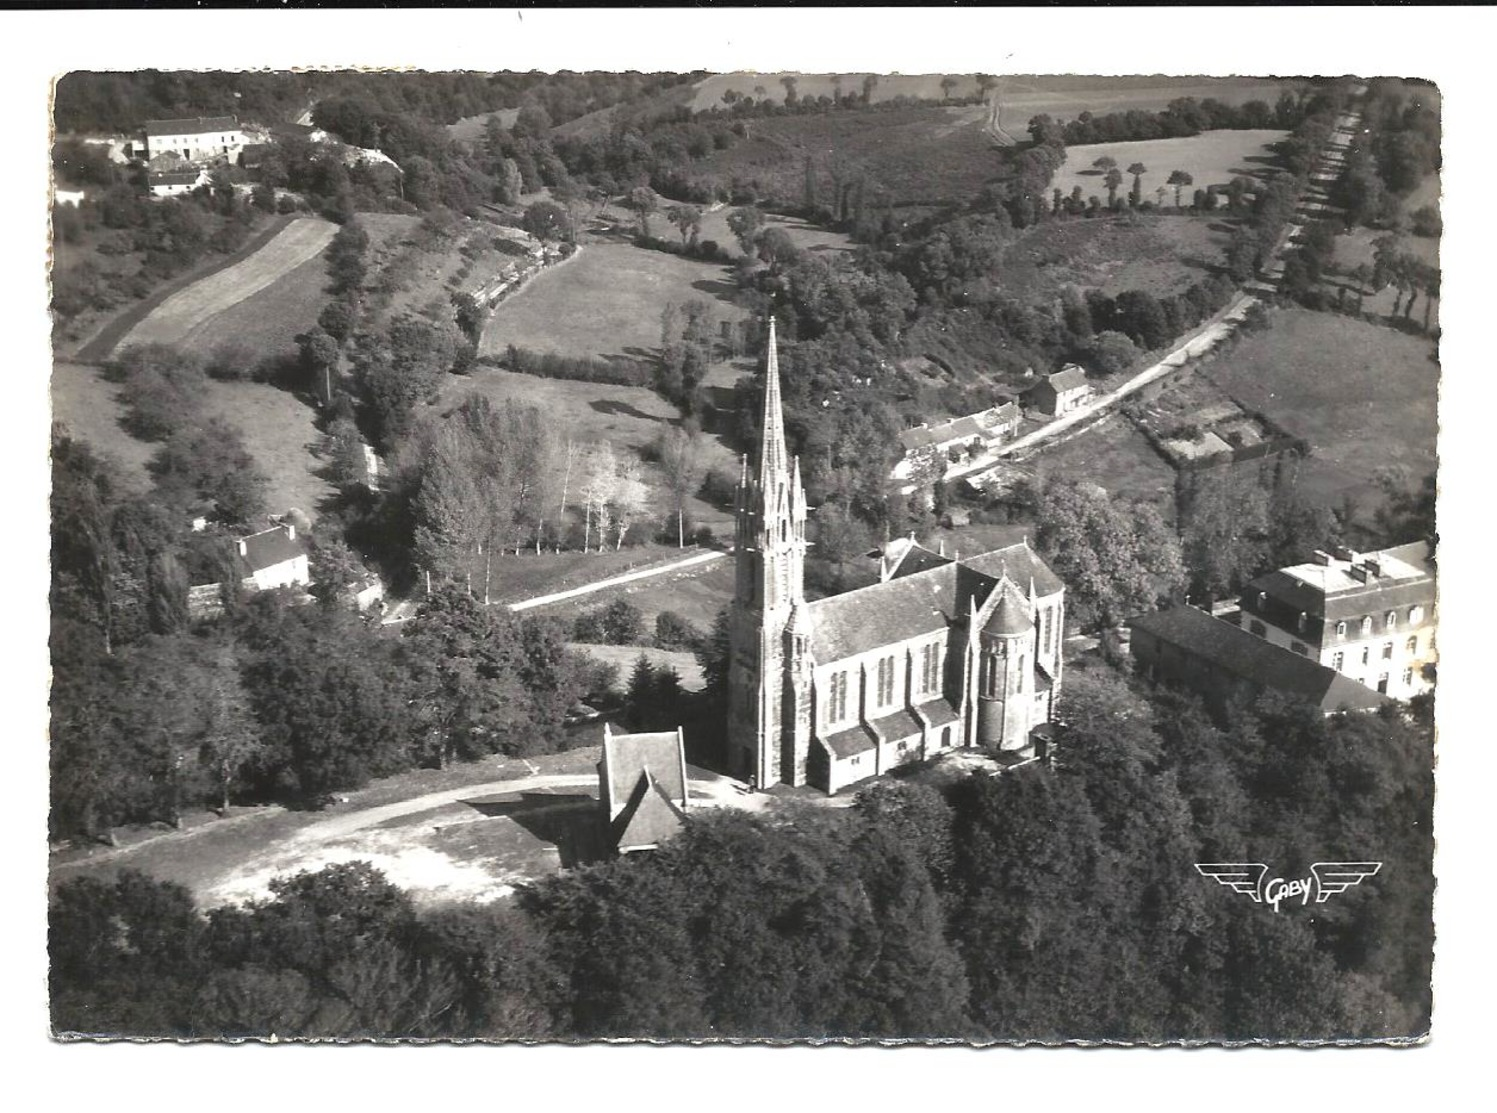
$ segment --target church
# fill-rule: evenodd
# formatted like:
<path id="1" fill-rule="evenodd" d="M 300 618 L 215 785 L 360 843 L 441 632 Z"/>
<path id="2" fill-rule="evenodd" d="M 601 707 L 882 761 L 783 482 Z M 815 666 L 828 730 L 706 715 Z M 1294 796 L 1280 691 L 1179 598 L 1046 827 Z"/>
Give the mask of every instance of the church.
<path id="1" fill-rule="evenodd" d="M 1062 679 L 1064 585 L 1025 542 L 970 557 L 945 556 L 908 540 L 892 543 L 884 553 L 879 584 L 808 602 L 803 583 L 807 508 L 798 459 L 790 459 L 785 440 L 774 323 L 770 318 L 762 431 L 757 462 L 744 457 L 736 498 L 735 596 L 731 612 L 728 739 L 730 772 L 763 789 L 776 784 L 809 785 L 830 793 L 899 765 L 965 746 L 1026 751 L 1034 728 L 1049 722 Z"/>

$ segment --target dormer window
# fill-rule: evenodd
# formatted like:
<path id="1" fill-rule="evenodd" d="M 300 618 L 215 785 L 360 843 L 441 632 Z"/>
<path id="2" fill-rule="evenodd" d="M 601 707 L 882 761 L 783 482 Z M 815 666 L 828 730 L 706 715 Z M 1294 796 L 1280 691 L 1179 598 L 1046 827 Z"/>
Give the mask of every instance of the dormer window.
<path id="1" fill-rule="evenodd" d="M 1415 605 L 1409 608 L 1408 621 L 1412 624 L 1422 621 L 1424 614 L 1423 607 L 1419 605 Z"/>
<path id="2" fill-rule="evenodd" d="M 1256 605 L 1257 609 L 1261 611 L 1266 607 L 1267 597 L 1266 592 L 1261 591 L 1257 593 Z"/>
<path id="3" fill-rule="evenodd" d="M 1302 633 L 1306 630 L 1307 624 L 1307 613 L 1303 611 L 1298 613 L 1297 622 L 1297 631 Z"/>
<path id="4" fill-rule="evenodd" d="M 1347 625 L 1344 620 L 1338 622 L 1336 626 L 1336 635 L 1343 638 L 1347 635 Z"/>
<path id="5" fill-rule="evenodd" d="M 1392 630 L 1396 625 L 1397 617 L 1395 611 L 1390 610 L 1385 616 L 1385 629 Z"/>
<path id="6" fill-rule="evenodd" d="M 1363 616 L 1361 624 L 1361 632 L 1363 636 L 1371 635 L 1372 630 L 1372 620 L 1371 616 Z"/>

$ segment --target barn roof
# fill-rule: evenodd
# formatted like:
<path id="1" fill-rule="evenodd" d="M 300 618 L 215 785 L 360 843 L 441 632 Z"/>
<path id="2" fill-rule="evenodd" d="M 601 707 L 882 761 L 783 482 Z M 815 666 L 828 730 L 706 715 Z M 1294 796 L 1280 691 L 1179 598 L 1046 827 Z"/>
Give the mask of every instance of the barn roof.
<path id="1" fill-rule="evenodd" d="M 203 117 L 145 121 L 143 128 L 147 135 L 192 135 L 238 129 L 239 125 L 236 116 L 212 116 Z"/>

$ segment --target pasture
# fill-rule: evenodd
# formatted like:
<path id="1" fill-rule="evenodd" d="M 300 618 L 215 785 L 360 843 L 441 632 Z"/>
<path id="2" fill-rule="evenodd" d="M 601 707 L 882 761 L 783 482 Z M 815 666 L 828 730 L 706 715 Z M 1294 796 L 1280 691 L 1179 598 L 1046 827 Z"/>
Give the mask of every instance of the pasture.
<path id="1" fill-rule="evenodd" d="M 205 277 L 168 297 L 125 335 L 119 346 L 150 343 L 180 344 L 188 342 L 216 316 L 271 285 L 324 250 L 336 232 L 336 225 L 320 219 L 306 218 L 292 221 L 266 244 L 245 259 Z"/>
<path id="2" fill-rule="evenodd" d="M 1087 76 L 1073 75 L 1007 75 L 1000 77 L 997 92 L 1000 108 L 999 125 L 1016 137 L 1022 137 L 1032 117 L 1046 113 L 1062 123 L 1077 118 L 1084 110 L 1096 115 L 1134 110 L 1154 112 L 1166 108 L 1171 100 L 1182 97 L 1213 98 L 1236 106 L 1257 99 L 1273 105 L 1283 90 L 1298 88 L 1300 82 L 1238 77 Z"/>
<path id="3" fill-rule="evenodd" d="M 1437 402 L 1440 371 L 1432 341 L 1352 318 L 1300 309 L 1274 310 L 1270 329 L 1244 336 L 1236 346 L 1205 365 L 1202 372 L 1244 406 L 1262 411 L 1292 434 L 1308 440 L 1313 450 L 1301 469 L 1301 486 L 1310 496 L 1332 506 L 1348 495 L 1368 510 L 1379 498 L 1374 478 L 1384 468 L 1398 469 L 1411 489 L 1436 468 Z"/>
<path id="4" fill-rule="evenodd" d="M 332 485 L 316 474 L 322 463 L 311 451 L 322 437 L 314 426 L 315 412 L 290 394 L 264 383 L 207 381 L 204 386 L 204 414 L 221 416 L 242 430 L 247 450 L 270 480 L 266 498 L 270 511 L 280 513 L 297 506 L 315 520 L 320 502 L 333 493 Z M 105 381 L 95 366 L 61 362 L 54 365 L 51 387 L 53 418 L 96 450 L 120 462 L 126 481 L 144 491 L 151 483 L 146 467 L 158 447 L 131 437 L 119 424 L 125 408 L 117 401 L 117 387 Z"/>
<path id="5" fill-rule="evenodd" d="M 671 610 L 704 631 L 710 631 L 718 611 L 731 603 L 735 585 L 733 561 L 729 558 L 710 562 L 680 571 L 638 581 L 546 606 L 526 613 L 574 619 L 578 614 L 604 606 L 616 599 L 626 599 L 643 613 L 647 631 L 652 630 L 658 613 Z M 629 650 L 628 665 L 621 667 L 621 680 L 627 683 L 627 668 L 639 654 L 636 647 Z"/>
<path id="6" fill-rule="evenodd" d="M 1117 196 L 1126 198 L 1133 178 L 1125 172 L 1130 165 L 1140 162 L 1148 168 L 1141 181 L 1143 200 L 1158 202 L 1157 188 L 1166 186 L 1164 206 L 1174 207 L 1175 193 L 1166 181 L 1172 171 L 1181 170 L 1191 174 L 1194 183 L 1181 191 L 1182 202 L 1189 206 L 1194 189 L 1226 184 L 1236 176 L 1258 181 L 1274 172 L 1274 157 L 1268 146 L 1284 138 L 1288 133 L 1276 130 L 1243 130 L 1221 129 L 1189 137 L 1131 142 L 1091 144 L 1068 147 L 1066 161 L 1051 183 L 1066 195 L 1079 185 L 1085 197 L 1098 196 L 1105 205 L 1107 197 L 1103 171 L 1092 168 L 1096 158 L 1113 157 L 1125 175 Z"/>
<path id="7" fill-rule="evenodd" d="M 1037 476 L 1046 479 L 1087 479 L 1105 488 L 1114 499 L 1136 499 L 1155 505 L 1168 520 L 1174 520 L 1176 471 L 1158 454 L 1132 422 L 1115 412 L 1094 425 L 1048 446 L 1034 456 L 1031 463 Z"/>
<path id="8" fill-rule="evenodd" d="M 480 355 L 502 356 L 508 345 L 578 357 L 625 357 L 648 360 L 655 357 L 660 347 L 661 314 L 667 302 L 707 301 L 716 320 L 742 318 L 743 312 L 729 300 L 734 290 L 727 267 L 624 244 L 603 242 L 586 244 L 577 255 L 538 274 L 494 310 L 483 332 Z M 657 233 L 669 231 L 662 217 L 656 217 Z"/>
<path id="9" fill-rule="evenodd" d="M 450 139 L 463 142 L 475 142 L 483 139 L 489 116 L 497 116 L 502 126 L 507 128 L 512 126 L 519 114 L 519 108 L 505 108 L 489 113 L 483 113 L 463 118 L 451 124 L 446 125 L 446 130 Z"/>
<path id="10" fill-rule="evenodd" d="M 221 345 L 231 341 L 252 348 L 258 358 L 281 358 L 295 356 L 298 351 L 294 337 L 317 326 L 318 316 L 327 300 L 328 277 L 324 257 L 319 253 L 285 273 L 269 285 L 215 315 L 184 337 L 178 346 L 206 358 Z"/>
<path id="11" fill-rule="evenodd" d="M 1179 292 L 1199 280 L 1221 261 L 1228 238 L 1223 225 L 1201 218 L 1165 213 L 1094 219 L 1077 218 L 1046 222 L 1024 231 L 1004 250 L 999 278 L 1003 287 L 1023 291 L 1025 298 L 1041 304 L 1057 296 L 1066 285 L 1100 289 L 1113 297 L 1128 289 L 1142 290 L 1159 297 Z"/>

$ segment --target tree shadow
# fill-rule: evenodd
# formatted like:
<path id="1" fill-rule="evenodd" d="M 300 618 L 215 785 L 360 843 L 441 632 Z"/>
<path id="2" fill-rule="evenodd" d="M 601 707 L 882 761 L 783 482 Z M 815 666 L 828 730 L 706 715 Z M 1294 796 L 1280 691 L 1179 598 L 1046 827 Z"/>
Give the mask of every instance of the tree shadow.
<path id="1" fill-rule="evenodd" d="M 465 805 L 490 818 L 508 818 L 538 839 L 556 846 L 563 866 L 568 869 L 607 860 L 612 856 L 598 799 L 585 794 L 537 792 L 520 792 L 518 800 L 463 800 Z"/>
<path id="2" fill-rule="evenodd" d="M 590 401 L 589 406 L 597 412 L 607 415 L 616 416 L 626 416 L 652 422 L 666 422 L 666 418 L 647 413 L 630 404 L 610 399 L 599 399 Z"/>
<path id="3" fill-rule="evenodd" d="M 692 288 L 708 294 L 719 300 L 730 302 L 737 289 L 736 285 L 726 281 L 707 279 L 701 279 L 691 283 Z"/>

